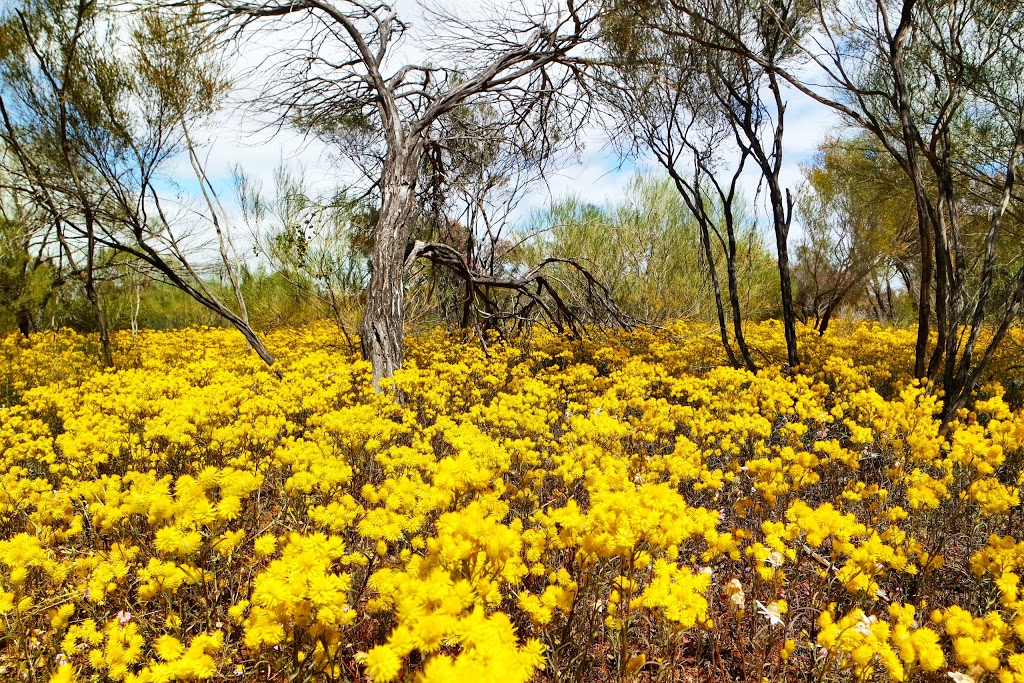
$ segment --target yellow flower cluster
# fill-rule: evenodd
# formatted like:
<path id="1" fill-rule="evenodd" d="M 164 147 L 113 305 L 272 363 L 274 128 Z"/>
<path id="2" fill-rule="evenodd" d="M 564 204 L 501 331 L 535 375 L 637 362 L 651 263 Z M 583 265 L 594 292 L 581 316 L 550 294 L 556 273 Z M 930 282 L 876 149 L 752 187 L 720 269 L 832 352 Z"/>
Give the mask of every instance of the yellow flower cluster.
<path id="1" fill-rule="evenodd" d="M 1011 357 L 993 358 L 995 381 L 981 387 L 973 407 L 942 426 L 936 391 L 910 378 L 914 339 L 904 330 L 839 322 L 828 337 L 800 330 L 805 365 L 784 373 L 785 343 L 778 323 L 750 325 L 747 338 L 767 367 L 755 373 L 727 368 L 714 336 L 695 323 L 575 341 L 540 332 L 518 344 L 474 345 L 439 330 L 409 340 L 407 365 L 379 395 L 370 386 L 370 371 L 326 324 L 273 332 L 267 341 L 279 359 L 273 374 L 228 330 L 199 329 L 115 335 L 117 370 L 97 367 L 92 338 L 61 332 L 0 339 L 0 680 L 157 682 L 212 680 L 410 681 L 651 680 L 934 680 L 1024 682 L 1024 542 L 1021 500 L 1024 424 Z"/>

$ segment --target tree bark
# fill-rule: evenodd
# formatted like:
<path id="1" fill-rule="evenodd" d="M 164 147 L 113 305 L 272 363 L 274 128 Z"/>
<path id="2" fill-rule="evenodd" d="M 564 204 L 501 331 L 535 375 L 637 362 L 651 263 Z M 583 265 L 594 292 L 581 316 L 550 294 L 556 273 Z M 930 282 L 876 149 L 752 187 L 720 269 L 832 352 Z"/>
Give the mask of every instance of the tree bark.
<path id="1" fill-rule="evenodd" d="M 768 75 L 769 88 L 773 95 L 777 117 L 773 139 L 773 153 L 770 165 L 767 158 L 760 159 L 770 191 L 780 279 L 780 290 L 785 337 L 787 346 L 787 360 L 790 368 L 795 369 L 799 363 L 796 332 L 796 318 L 794 310 L 791 276 L 789 261 L 788 242 L 793 210 L 793 199 L 788 189 L 783 193 L 780 182 L 783 150 L 784 119 L 786 108 L 776 74 L 773 70 L 769 70 Z M 758 155 L 763 157 L 763 151 Z"/>
<path id="2" fill-rule="evenodd" d="M 735 238 L 734 220 L 732 216 L 731 206 L 726 212 L 725 220 L 726 224 L 728 246 L 727 263 L 727 283 L 732 315 L 734 335 L 744 361 L 746 368 L 752 372 L 756 372 L 758 368 L 747 345 L 743 331 L 743 324 L 737 272 L 736 268 L 737 246 Z"/>
<path id="3" fill-rule="evenodd" d="M 922 380 L 927 376 L 928 350 L 931 311 L 932 281 L 934 270 L 930 205 L 921 167 L 917 145 L 918 137 L 912 121 L 911 98 L 906 76 L 903 52 L 913 27 L 913 14 L 916 8 L 916 0 L 904 0 L 899 24 L 889 43 L 889 61 L 893 76 L 896 112 L 899 120 L 906 157 L 906 169 L 911 177 L 918 216 L 918 229 L 921 253 L 921 268 L 918 304 L 918 325 L 915 349 L 915 377 Z"/>
<path id="4" fill-rule="evenodd" d="M 701 243 L 707 263 L 715 300 L 720 336 L 731 366 L 738 369 L 740 364 L 729 340 L 721 288 L 711 244 L 710 232 L 713 218 L 706 209 L 699 181 L 701 170 L 698 161 L 692 188 L 676 170 L 670 157 L 665 156 L 662 163 L 675 183 L 677 191 L 683 199 L 699 226 Z M 738 298 L 733 296 L 735 287 L 735 243 L 732 237 L 731 220 L 729 224 L 730 238 L 730 250 L 724 250 L 729 274 L 729 285 L 730 299 L 734 313 L 738 312 Z M 756 371 L 744 342 L 741 329 L 736 329 L 736 337 L 744 357 L 744 362 L 750 370 Z M 726 211 L 732 210 L 723 196 Z M 719 231 L 714 228 L 720 243 L 721 239 Z"/>
<path id="5" fill-rule="evenodd" d="M 109 332 L 106 319 L 95 284 L 95 254 L 96 250 L 95 225 L 89 208 L 85 217 L 88 243 L 86 257 L 86 267 L 84 275 L 84 284 L 86 296 L 93 309 L 100 339 L 102 361 L 105 367 L 113 367 L 113 362 Z"/>
<path id="6" fill-rule="evenodd" d="M 32 331 L 32 318 L 26 306 L 22 305 L 16 309 L 16 316 L 17 324 L 20 334 L 27 339 Z"/>
<path id="7" fill-rule="evenodd" d="M 714 295 L 720 336 L 731 366 L 736 369 L 740 367 L 739 361 L 729 341 L 721 289 L 713 253 L 711 248 L 709 231 L 705 220 L 698 219 L 700 231 L 700 238 L 706 259 Z"/>
<path id="8" fill-rule="evenodd" d="M 415 190 L 422 147 L 418 140 L 407 142 L 398 149 L 390 151 L 385 161 L 381 182 L 382 201 L 371 254 L 371 274 L 366 295 L 366 304 L 359 330 L 363 358 L 371 363 L 373 370 L 373 386 L 380 391 L 382 381 L 401 368 L 404 358 L 404 264 L 405 248 L 411 237 L 419 212 Z"/>
<path id="9" fill-rule="evenodd" d="M 800 363 L 797 349 L 796 324 L 788 249 L 789 220 L 791 213 L 792 202 L 787 190 L 784 206 L 781 192 L 776 178 L 769 178 L 771 199 L 775 229 L 778 268 L 780 276 L 780 289 L 784 331 L 787 349 L 787 361 L 790 368 L 795 368 Z"/>

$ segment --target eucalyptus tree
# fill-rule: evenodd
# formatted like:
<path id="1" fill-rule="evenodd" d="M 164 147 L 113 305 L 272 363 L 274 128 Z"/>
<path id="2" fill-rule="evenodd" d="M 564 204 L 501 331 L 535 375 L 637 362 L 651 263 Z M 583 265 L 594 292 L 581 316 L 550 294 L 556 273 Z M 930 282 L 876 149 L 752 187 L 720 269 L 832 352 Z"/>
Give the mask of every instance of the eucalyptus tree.
<path id="1" fill-rule="evenodd" d="M 649 153 L 666 169 L 701 227 L 701 237 L 709 263 L 712 255 L 711 236 L 715 236 L 726 256 L 733 334 L 740 354 L 738 358 L 729 340 L 719 285 L 714 269 L 709 273 L 716 296 L 720 334 L 731 361 L 754 370 L 756 366 L 744 339 L 735 272 L 735 205 L 740 178 L 749 165 L 756 170 L 769 201 L 780 282 L 780 295 L 789 366 L 799 364 L 789 256 L 789 238 L 794 206 L 793 196 L 782 182 L 786 102 L 782 84 L 774 65 L 788 65 L 801 56 L 796 44 L 810 22 L 804 4 L 795 0 L 774 0 L 771 13 L 766 13 L 758 0 L 696 0 L 680 11 L 673 0 L 636 5 L 623 3 L 608 14 L 602 26 L 610 67 L 604 71 L 604 101 L 612 107 L 613 130 L 638 153 Z M 712 47 L 720 29 L 736 37 L 759 58 Z M 723 209 L 725 239 L 711 217 L 714 203 Z"/>
<path id="2" fill-rule="evenodd" d="M 79 274 L 98 321 L 105 363 L 112 363 L 107 325 L 97 290 L 95 274 L 100 251 L 106 249 L 131 258 L 150 275 L 180 289 L 238 329 L 266 363 L 274 360 L 248 323 L 238 275 L 238 255 L 230 236 L 227 214 L 202 163 L 196 136 L 197 127 L 215 112 L 227 88 L 223 67 L 192 10 L 162 11 L 148 8 L 130 15 L 94 0 L 25 0 L 8 7 L 0 23 L 0 138 L 8 151 L 3 160 L 11 190 L 46 214 L 70 271 Z M 198 205 L 173 186 L 172 165 L 181 159 L 191 169 Z M 216 293 L 209 279 L 220 272 L 230 279 L 238 308 L 233 308 Z"/>
<path id="3" fill-rule="evenodd" d="M 826 139 L 810 162 L 800 166 L 805 180 L 796 203 L 803 234 L 795 249 L 796 260 L 794 275 L 797 284 L 796 301 L 804 322 L 812 323 L 819 334 L 824 334 L 838 309 L 871 295 L 868 288 L 875 287 L 875 306 L 880 311 L 891 311 L 892 290 L 890 280 L 899 272 L 912 268 L 915 221 L 912 190 L 900 171 L 881 154 L 873 137 L 863 135 L 850 139 Z M 886 301 L 879 301 L 883 287 L 886 292 Z"/>
<path id="4" fill-rule="evenodd" d="M 908 177 L 914 193 L 921 261 L 915 372 L 918 377 L 942 380 L 945 419 L 965 403 L 1009 326 L 1017 319 L 1024 301 L 1024 267 L 1014 265 L 1024 254 L 1019 237 L 1012 228 L 1024 207 L 1015 179 L 1024 155 L 1024 89 L 1019 78 L 1024 65 L 1021 37 L 1024 26 L 1024 9 L 1019 4 L 982 0 L 876 2 L 860 8 L 818 1 L 823 39 L 806 48 L 840 93 L 802 85 L 809 94 L 840 111 L 847 119 L 873 134 Z M 982 350 L 977 347 L 986 321 L 994 328 Z M 928 347 L 933 312 L 937 339 L 930 353 Z"/>
<path id="5" fill-rule="evenodd" d="M 638 40 L 634 26 L 624 33 L 614 25 L 609 33 L 611 48 L 617 54 L 601 80 L 602 101 L 609 107 L 612 133 L 631 155 L 650 154 L 664 168 L 695 220 L 713 297 L 721 341 L 731 365 L 755 370 L 756 366 L 743 334 L 743 318 L 737 273 L 737 205 L 739 184 L 748 156 L 744 150 L 733 156 L 728 153 L 728 143 L 732 136 L 724 115 L 708 98 L 711 74 L 705 69 L 703 56 L 663 37 L 659 32 L 647 32 Z M 719 248 L 725 259 L 734 345 L 730 335 L 715 254 Z"/>
<path id="6" fill-rule="evenodd" d="M 686 33 L 706 48 L 738 55 L 767 69 L 816 101 L 840 112 L 846 123 L 870 133 L 905 174 L 913 190 L 918 249 L 916 377 L 940 381 L 944 392 L 943 409 L 946 420 L 965 404 L 1010 326 L 1019 318 L 1024 300 L 1024 270 L 1019 229 L 1023 199 L 1016 179 L 1024 152 L 1024 87 L 1019 76 L 1024 70 L 1024 5 L 1000 0 L 874 0 L 865 4 L 838 0 L 807 0 L 816 20 L 811 32 L 790 31 L 788 17 L 767 0 L 762 1 L 763 14 L 792 39 L 812 68 L 798 70 L 765 58 L 749 39 L 690 3 L 675 1 L 672 7 L 704 29 Z M 934 328 L 937 343 L 931 347 L 930 334 Z M 986 218 L 977 220 L 981 206 Z"/>
<path id="7" fill-rule="evenodd" d="M 840 94 L 803 84 L 808 94 L 840 111 L 847 119 L 873 134 L 910 180 L 914 193 L 921 261 L 915 372 L 918 377 L 940 380 L 944 391 L 944 418 L 951 418 L 978 384 L 993 353 L 1019 315 L 1024 301 L 1024 245 L 1019 228 L 1024 206 L 1016 178 L 1024 158 L 1024 84 L 1019 77 L 1024 69 L 1024 6 L 992 0 L 905 0 L 895 3 L 879 1 L 863 8 L 819 2 L 824 39 L 807 49 Z M 933 314 L 937 341 L 929 352 L 929 335 Z M 992 334 L 982 334 L 987 323 Z"/>
<path id="8" fill-rule="evenodd" d="M 260 74 L 273 73 L 256 102 L 278 115 L 278 121 L 319 137 L 361 170 L 377 207 L 370 256 L 370 273 L 360 333 L 363 356 L 372 363 L 375 386 L 402 366 L 404 352 L 405 278 L 407 257 L 426 257 L 451 267 L 467 278 L 474 277 L 448 245 L 421 245 L 407 254 L 430 187 L 431 161 L 449 159 L 459 146 L 495 136 L 505 141 L 495 153 L 526 156 L 537 166 L 576 128 L 587 99 L 579 78 L 587 66 L 583 52 L 595 32 L 599 7 L 596 0 L 574 0 L 508 9 L 477 19 L 438 10 L 424 12 L 432 28 L 422 42 L 411 45 L 409 26 L 389 3 L 358 0 L 214 0 L 206 5 L 227 35 L 242 37 L 264 29 L 288 43 L 260 61 Z M 489 116 L 461 116 L 462 126 L 446 125 L 468 108 L 487 109 Z"/>

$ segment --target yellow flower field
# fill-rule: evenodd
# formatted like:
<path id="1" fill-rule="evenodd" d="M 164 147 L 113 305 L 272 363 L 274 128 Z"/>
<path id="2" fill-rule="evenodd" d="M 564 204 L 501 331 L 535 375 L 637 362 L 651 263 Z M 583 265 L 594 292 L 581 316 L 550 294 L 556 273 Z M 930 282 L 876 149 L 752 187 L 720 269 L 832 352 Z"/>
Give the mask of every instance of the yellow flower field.
<path id="1" fill-rule="evenodd" d="M 682 324 L 577 342 L 539 333 L 521 346 L 468 344 L 440 331 L 410 340 L 407 366 L 384 395 L 372 392 L 369 370 L 327 324 L 273 333 L 268 339 L 282 377 L 278 378 L 230 331 L 193 329 L 117 336 L 117 371 L 99 369 L 88 339 L 66 332 L 0 339 L 0 681 L 605 681 L 1024 681 L 1024 521 L 1020 496 L 1024 411 L 1010 409 L 1005 392 L 1019 391 L 1019 333 L 993 363 L 995 382 L 981 388 L 976 407 L 941 429 L 935 396 L 911 381 L 913 333 L 845 323 L 824 338 L 802 331 L 803 367 L 787 375 L 777 362 L 755 375 L 726 367 L 712 329 Z M 751 325 L 748 340 L 765 363 L 786 356 L 780 326 Z"/>

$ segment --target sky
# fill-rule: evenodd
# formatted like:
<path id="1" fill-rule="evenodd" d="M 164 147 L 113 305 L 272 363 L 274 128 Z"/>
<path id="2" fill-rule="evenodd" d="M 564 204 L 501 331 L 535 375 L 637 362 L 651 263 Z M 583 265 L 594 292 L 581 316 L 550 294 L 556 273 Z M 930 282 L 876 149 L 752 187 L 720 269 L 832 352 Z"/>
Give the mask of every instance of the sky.
<path id="1" fill-rule="evenodd" d="M 245 107 L 229 107 L 225 110 L 231 113 L 207 131 L 206 165 L 229 211 L 238 219 L 240 214 L 232 196 L 232 171 L 238 166 L 267 192 L 272 190 L 274 169 L 280 165 L 303 171 L 311 185 L 325 190 L 350 183 L 354 176 L 339 165 L 336 152 L 321 142 L 290 129 L 267 130 L 266 121 L 256 118 Z M 570 194 L 593 204 L 616 203 L 624 198 L 630 179 L 638 172 L 660 173 L 658 169 L 646 159 L 624 159 L 618 156 L 596 123 L 579 132 L 583 147 L 580 154 L 567 158 L 550 172 L 545 181 L 530 186 L 511 219 L 522 224 L 533 213 Z M 799 165 L 809 159 L 824 136 L 839 121 L 831 110 L 794 91 L 788 94 L 784 163 L 782 175 L 783 186 L 796 192 L 801 180 Z M 401 60 L 419 61 L 423 55 L 416 45 L 425 21 L 419 0 L 395 0 L 397 13 L 413 26 L 398 56 Z M 459 12 L 479 13 L 489 11 L 476 0 L 446 0 L 444 6 Z M 285 35 L 263 34 L 260 50 L 272 50 L 288 41 Z M 750 167 L 743 181 L 743 190 L 752 200 L 759 180 Z M 177 170 L 183 188 L 189 185 L 187 165 L 183 162 Z M 239 55 L 239 64 L 255 63 L 254 53 Z M 793 240 L 799 239 L 800 227 L 796 224 L 793 231 Z M 243 100 L 247 94 L 243 91 L 235 96 Z M 247 243 L 247 235 L 241 234 L 238 239 Z"/>

